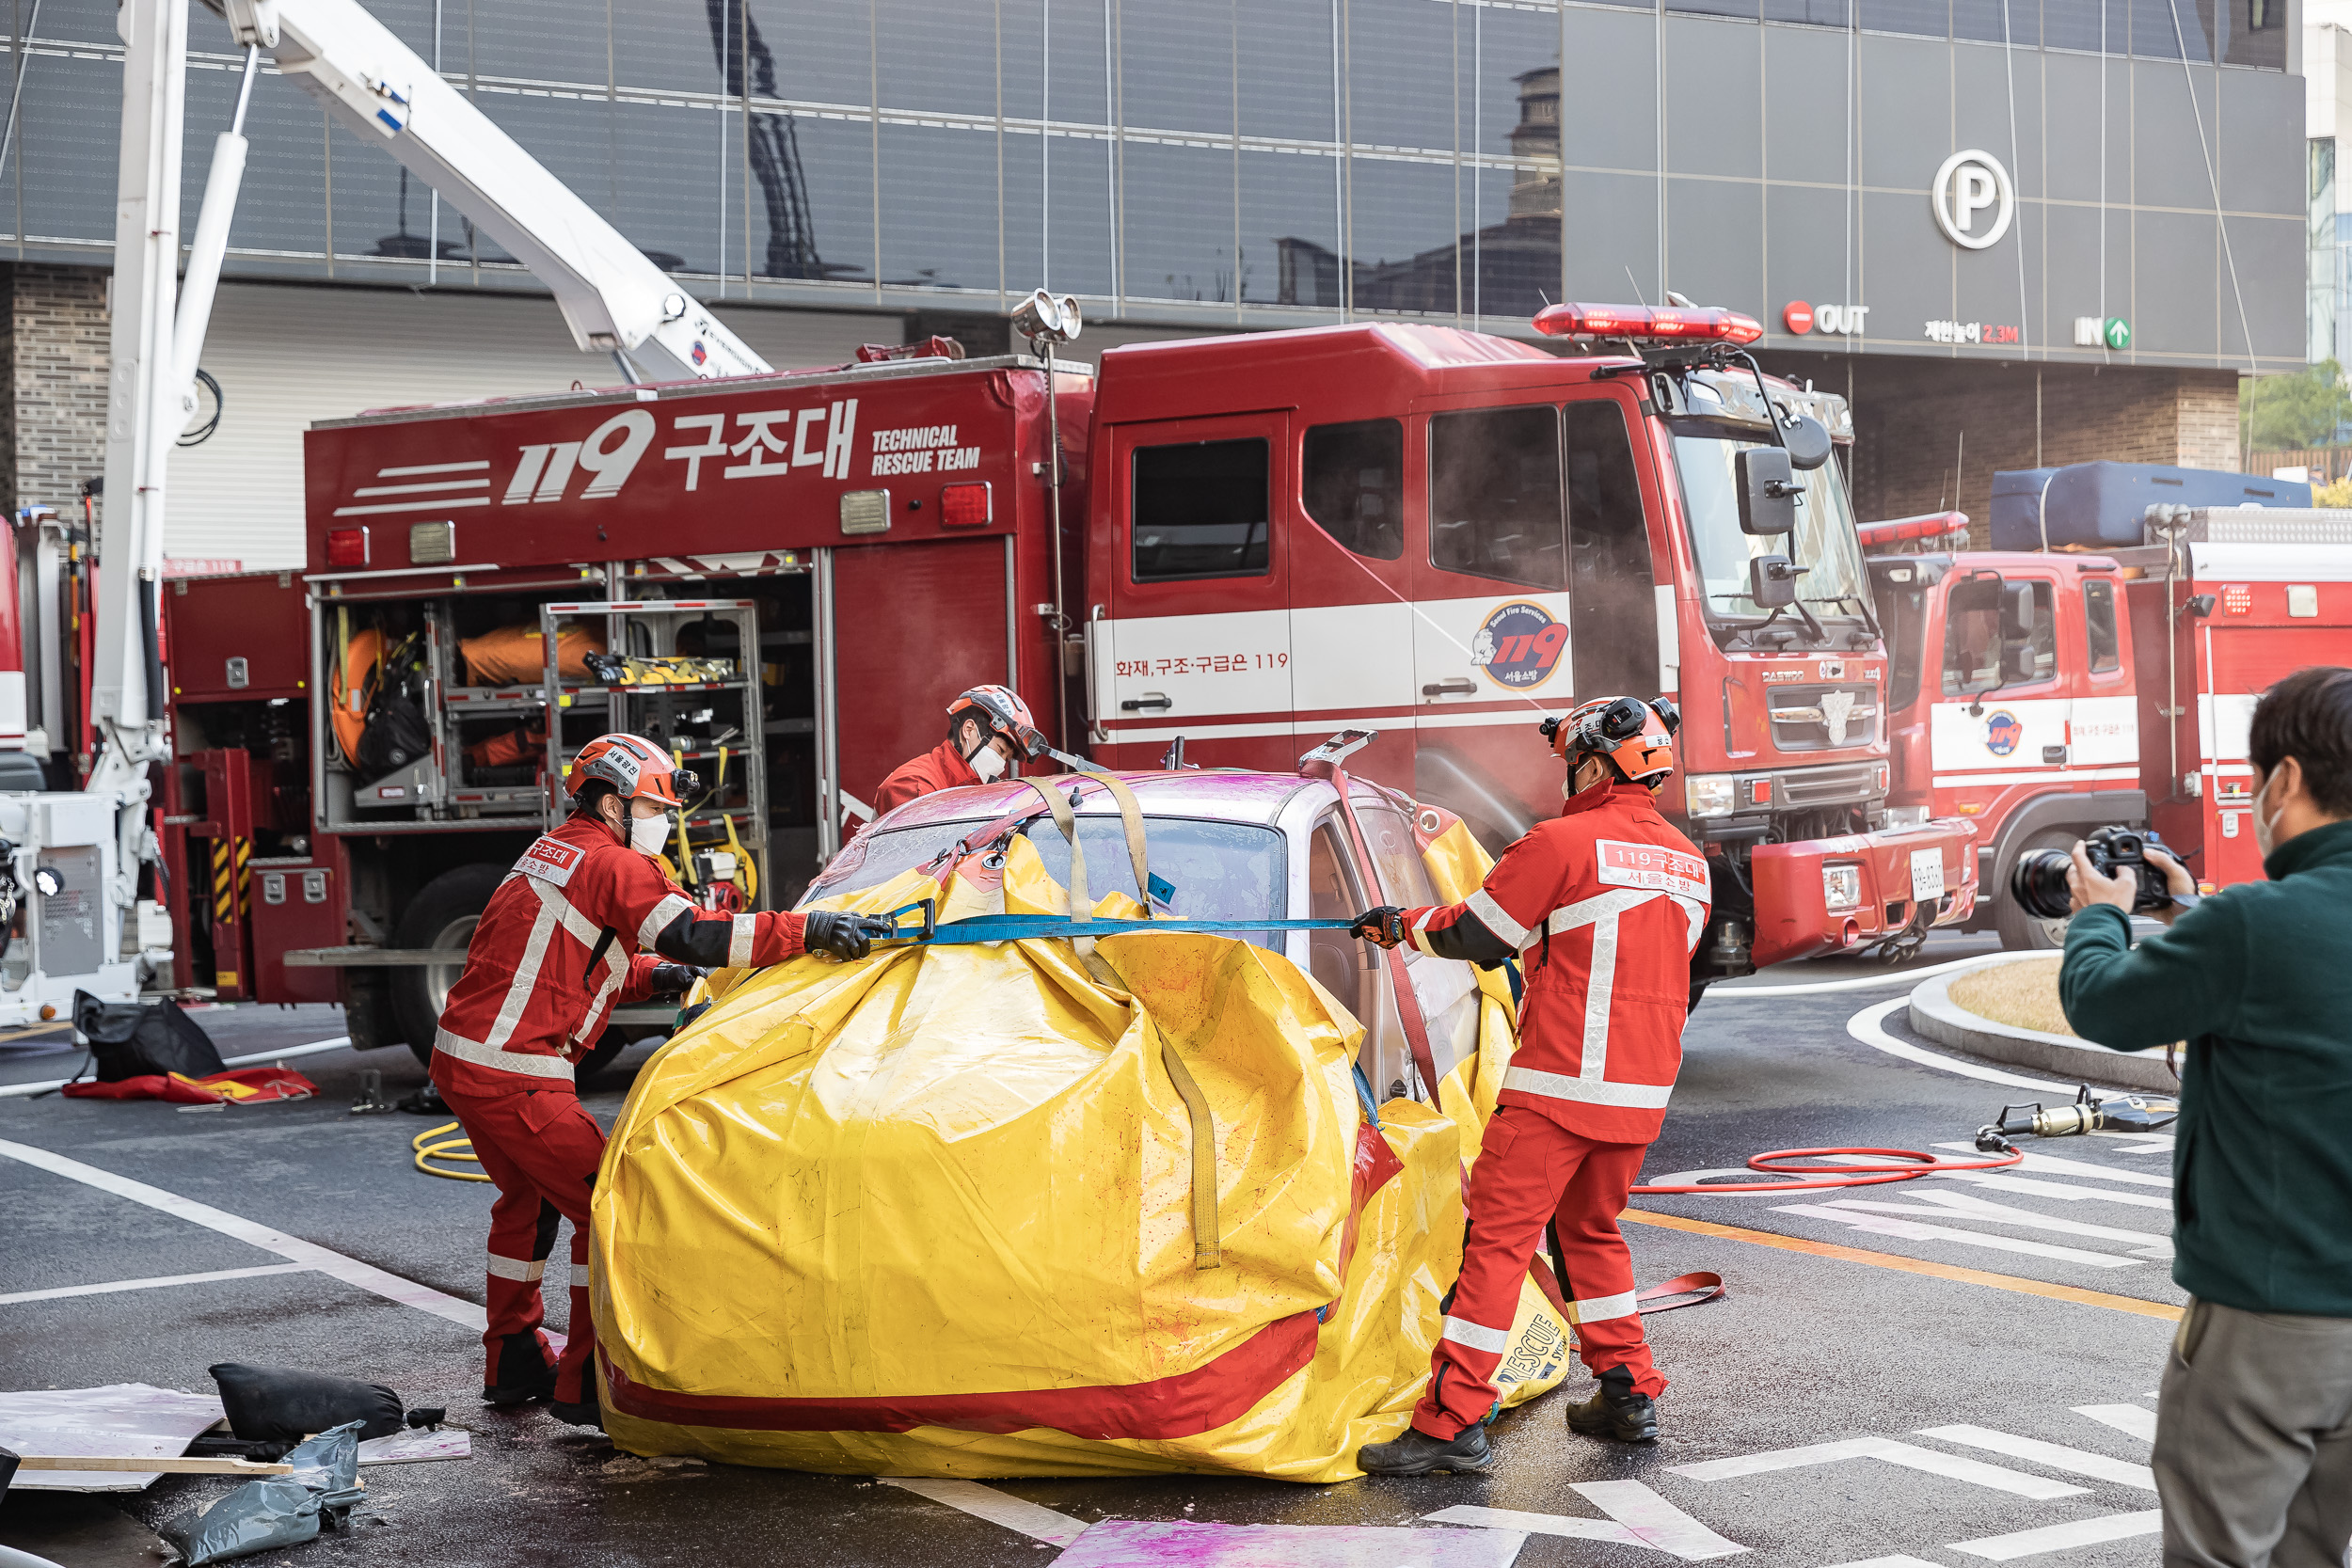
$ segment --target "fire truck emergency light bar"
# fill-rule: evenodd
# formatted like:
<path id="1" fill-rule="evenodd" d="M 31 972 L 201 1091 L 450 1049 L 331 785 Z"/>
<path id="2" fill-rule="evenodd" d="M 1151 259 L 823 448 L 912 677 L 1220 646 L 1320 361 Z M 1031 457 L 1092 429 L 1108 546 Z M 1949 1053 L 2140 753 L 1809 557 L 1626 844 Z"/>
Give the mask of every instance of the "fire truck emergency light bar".
<path id="1" fill-rule="evenodd" d="M 1760 339 L 1764 329 L 1754 318 L 1724 309 L 1648 308 L 1565 302 L 1540 310 L 1532 321 L 1536 330 L 1547 335 L 1573 338 L 1619 338 L 1664 341 L 1724 341 L 1745 345 Z"/>
<path id="2" fill-rule="evenodd" d="M 1896 544 L 1940 539 L 1949 535 L 1966 533 L 1970 523 L 1967 515 L 1955 510 L 1864 525 L 1857 531 L 1864 550 L 1881 549 Z"/>

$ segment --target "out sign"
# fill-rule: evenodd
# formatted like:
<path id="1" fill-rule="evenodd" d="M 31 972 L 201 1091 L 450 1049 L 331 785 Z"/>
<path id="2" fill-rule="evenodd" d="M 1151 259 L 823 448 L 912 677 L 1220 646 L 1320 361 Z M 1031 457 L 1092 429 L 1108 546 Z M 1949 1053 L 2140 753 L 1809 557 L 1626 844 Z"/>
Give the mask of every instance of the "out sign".
<path id="1" fill-rule="evenodd" d="M 1816 331 L 1826 334 L 1863 336 L 1867 331 L 1867 306 L 1844 305 L 1825 305 L 1815 307 L 1804 301 L 1793 301 L 1784 308 L 1784 325 L 1792 335 L 1804 336 Z"/>

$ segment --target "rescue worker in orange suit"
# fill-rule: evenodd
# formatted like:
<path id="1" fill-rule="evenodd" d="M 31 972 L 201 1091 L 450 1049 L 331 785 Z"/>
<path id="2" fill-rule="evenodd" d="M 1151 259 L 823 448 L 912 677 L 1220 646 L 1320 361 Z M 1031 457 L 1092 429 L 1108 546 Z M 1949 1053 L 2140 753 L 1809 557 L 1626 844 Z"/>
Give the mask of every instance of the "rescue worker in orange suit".
<path id="1" fill-rule="evenodd" d="M 656 863 L 675 813 L 698 784 L 660 748 L 634 735 L 607 735 L 588 743 L 566 772 L 570 816 L 530 847 L 490 896 L 440 1018 L 430 1073 L 496 1188 L 488 1246 L 484 1401 L 501 1406 L 544 1398 L 565 1421 L 601 1426 L 591 1365 L 596 1342 L 587 1301 L 589 1199 L 606 1137 L 577 1098 L 573 1064 L 597 1039 L 612 1006 L 683 990 L 709 968 L 771 964 L 810 949 L 860 958 L 889 923 L 838 912 L 731 914 L 697 909 Z M 560 1216 L 572 1222 L 569 1338 L 557 1360 L 542 1332 L 541 1282 Z"/>
<path id="2" fill-rule="evenodd" d="M 1570 1320 L 1597 1392 L 1565 1413 L 1571 1430 L 1629 1442 L 1653 1442 L 1658 1433 L 1655 1399 L 1667 1386 L 1644 1338 L 1629 1253 L 1615 1223 L 1659 1129 L 1680 1064 L 1680 1037 L 1688 1008 L 1688 964 L 1710 909 L 1706 860 L 1658 811 L 1652 798 L 1673 768 L 1672 737 L 1680 721 L 1672 703 L 1619 697 L 1587 703 L 1543 729 L 1568 769 L 1564 811 L 1511 846 L 1467 901 L 1446 907 L 1370 910 L 1352 929 L 1387 948 L 1407 940 L 1426 954 L 1492 966 L 1517 957 L 1526 971 L 1519 1039 L 1470 1179 L 1463 1268 L 1447 1298 L 1428 1388 L 1400 1437 L 1361 1449 L 1357 1461 L 1367 1473 L 1484 1472 L 1495 1462 L 1484 1428 L 1501 1395 L 1494 1381 L 1534 1255 L 1549 1223 L 1556 1235 Z"/>
<path id="3" fill-rule="evenodd" d="M 948 707 L 947 740 L 904 764 L 880 784 L 874 802 L 878 815 L 920 797 L 946 789 L 993 782 L 1006 776 L 1016 761 L 1043 754 L 1047 745 L 1025 704 L 1008 688 L 991 685 L 973 688 L 961 694 Z"/>

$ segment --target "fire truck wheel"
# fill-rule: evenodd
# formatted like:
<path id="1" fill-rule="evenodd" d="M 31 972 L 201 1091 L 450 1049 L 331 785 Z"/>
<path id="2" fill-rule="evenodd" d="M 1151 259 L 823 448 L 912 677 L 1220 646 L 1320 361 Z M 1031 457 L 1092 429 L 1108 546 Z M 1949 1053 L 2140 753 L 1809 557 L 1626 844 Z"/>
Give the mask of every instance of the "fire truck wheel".
<path id="1" fill-rule="evenodd" d="M 2029 914 L 2010 893 L 2006 869 L 1997 887 L 1989 890 L 1994 906 L 1994 924 L 2005 951 L 2057 951 L 2063 947 L 2067 921 L 2042 920 Z M 2074 830 L 2038 832 L 2017 847 L 2010 862 L 2011 865 L 2027 854 L 2045 848 L 2069 849 L 2082 834 Z"/>
<path id="2" fill-rule="evenodd" d="M 428 882 L 411 900 L 394 927 L 393 946 L 460 950 L 467 945 L 490 896 L 510 867 L 503 863 L 480 863 L 457 867 Z M 453 963 L 391 969 L 393 1013 L 418 1060 L 429 1066 L 438 1018 L 450 991 L 462 971 L 462 964 Z"/>

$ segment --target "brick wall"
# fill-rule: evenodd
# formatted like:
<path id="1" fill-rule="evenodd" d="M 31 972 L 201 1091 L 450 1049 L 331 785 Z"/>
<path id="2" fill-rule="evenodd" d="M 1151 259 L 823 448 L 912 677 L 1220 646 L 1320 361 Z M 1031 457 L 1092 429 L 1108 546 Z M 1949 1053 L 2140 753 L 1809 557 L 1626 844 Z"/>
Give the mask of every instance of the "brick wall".
<path id="1" fill-rule="evenodd" d="M 6 265 L 6 288 L 0 288 L 0 309 L 6 309 L 5 330 L 0 332 L 0 366 L 4 366 L 8 396 L 0 408 L 0 464 L 4 466 L 10 509 L 44 503 L 70 516 L 77 512 L 80 484 L 103 471 L 110 322 L 105 301 L 107 273 L 101 269 L 31 263 Z"/>
<path id="2" fill-rule="evenodd" d="M 2234 471 L 2239 468 L 2236 372 L 2125 366 L 2099 367 L 1906 361 L 1781 355 L 1765 367 L 1780 374 L 1812 378 L 1823 389 L 1851 392 L 1856 427 L 1852 486 L 1858 517 L 1866 522 L 1956 507 L 1970 516 L 1972 544 L 1983 548 L 1989 542 L 1990 490 L 1994 472 L 2104 459 Z"/>

